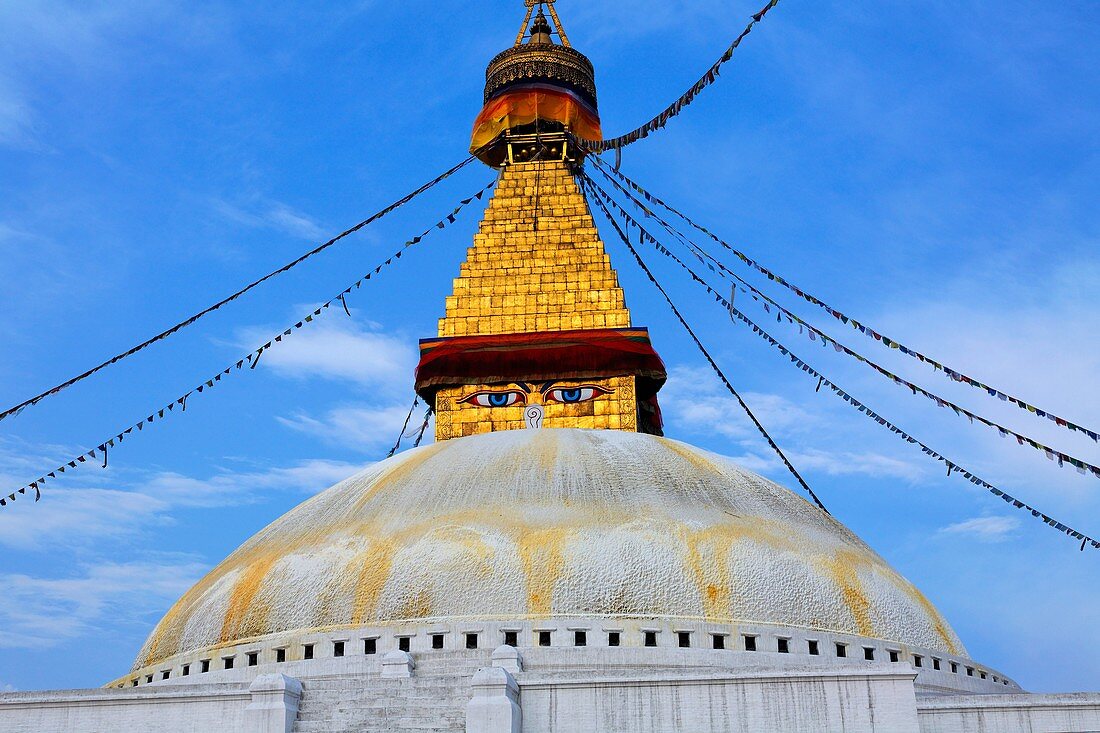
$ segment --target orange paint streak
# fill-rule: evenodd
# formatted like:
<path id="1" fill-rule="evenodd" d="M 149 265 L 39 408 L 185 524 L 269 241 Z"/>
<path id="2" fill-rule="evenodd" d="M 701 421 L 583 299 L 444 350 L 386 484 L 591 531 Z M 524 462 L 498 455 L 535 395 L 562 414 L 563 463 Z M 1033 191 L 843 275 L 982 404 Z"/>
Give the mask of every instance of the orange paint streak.
<path id="1" fill-rule="evenodd" d="M 695 532 L 688 532 L 685 538 L 688 549 L 686 563 L 699 590 L 705 618 L 712 619 L 728 618 L 731 614 L 732 585 L 728 562 L 731 547 L 738 538 L 731 533 L 729 527 L 715 527 Z"/>
<path id="2" fill-rule="evenodd" d="M 933 626 L 933 630 L 944 643 L 946 649 L 949 653 L 957 655 L 963 652 L 955 642 L 955 636 L 950 630 L 946 621 L 935 607 L 919 590 L 903 577 L 894 573 L 898 587 L 902 588 L 907 594 L 923 608 Z"/>
<path id="3" fill-rule="evenodd" d="M 824 566 L 840 589 L 846 607 L 852 615 L 859 635 L 871 637 L 876 636 L 870 616 L 870 603 L 859 580 L 856 566 L 866 562 L 855 553 L 848 550 L 838 550 L 832 558 L 823 561 Z"/>
<path id="4" fill-rule="evenodd" d="M 239 577 L 230 594 L 229 604 L 223 619 L 220 641 L 225 642 L 248 635 L 244 628 L 245 624 L 254 629 L 262 629 L 263 619 L 256 618 L 256 614 L 265 615 L 265 610 L 252 604 L 261 588 L 262 582 L 277 559 L 283 556 L 282 551 L 261 557 L 252 562 Z"/>
<path id="5" fill-rule="evenodd" d="M 702 474 L 720 476 L 721 472 L 716 465 L 705 457 L 701 455 L 695 450 L 688 447 L 667 439 L 658 438 L 663 447 L 679 456 L 685 460 L 698 470 Z"/>
<path id="6" fill-rule="evenodd" d="M 362 552 L 349 564 L 348 568 L 355 577 L 354 601 L 351 623 L 357 625 L 377 617 L 377 607 L 384 586 L 389 577 L 396 545 L 391 540 L 373 542 L 366 551 Z"/>
<path id="7" fill-rule="evenodd" d="M 189 611 L 191 607 L 191 597 L 196 593 L 194 588 L 175 603 L 160 621 L 154 631 L 146 653 L 140 659 L 135 662 L 135 667 L 150 664 L 165 657 L 178 652 L 179 638 L 189 614 L 184 614 L 185 610 Z"/>
<path id="8" fill-rule="evenodd" d="M 553 591 L 565 568 L 563 548 L 568 537 L 568 530 L 559 526 L 546 529 L 526 532 L 520 536 L 519 550 L 523 570 L 527 578 L 528 594 L 528 612 L 535 616 L 547 616 L 552 612 Z"/>
<path id="9" fill-rule="evenodd" d="M 424 589 L 419 589 L 404 599 L 396 614 L 398 617 L 406 619 L 413 619 L 430 617 L 432 609 L 430 593 Z"/>
<path id="10" fill-rule="evenodd" d="M 347 512 L 352 515 L 358 515 L 364 506 L 377 494 L 397 483 L 404 481 L 421 469 L 423 465 L 434 457 L 447 446 L 446 442 L 434 444 L 416 449 L 410 455 L 376 477 L 366 490 L 362 492 L 354 505 Z"/>

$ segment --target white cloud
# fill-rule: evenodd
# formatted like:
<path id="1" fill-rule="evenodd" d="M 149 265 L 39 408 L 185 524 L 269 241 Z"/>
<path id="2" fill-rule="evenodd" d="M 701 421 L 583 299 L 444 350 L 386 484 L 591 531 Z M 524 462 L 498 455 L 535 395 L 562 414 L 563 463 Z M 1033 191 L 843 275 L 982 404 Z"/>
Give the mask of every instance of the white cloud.
<path id="1" fill-rule="evenodd" d="M 62 489 L 52 487 L 37 505 L 30 499 L 21 498 L 0 514 L 0 545 L 25 550 L 38 550 L 56 547 L 60 545 L 72 546 L 130 535 L 169 521 L 161 514 L 170 508 L 170 504 L 162 499 L 139 492 L 93 488 Z"/>
<path id="2" fill-rule="evenodd" d="M 100 626 L 116 629 L 120 619 L 134 622 L 145 614 L 158 611 L 167 603 L 177 598 L 199 579 L 207 569 L 205 565 L 185 557 L 176 557 L 160 562 L 106 563 L 81 567 L 77 573 L 65 577 L 51 578 L 33 577 L 23 574 L 0 574 L 0 647 L 37 648 L 56 645 L 68 639 L 83 636 Z"/>
<path id="3" fill-rule="evenodd" d="M 912 483 L 922 480 L 926 473 L 920 465 L 870 451 L 830 451 L 814 448 L 794 449 L 786 448 L 784 452 L 799 472 L 812 484 L 812 472 L 832 476 L 863 476 L 875 478 L 893 478 Z M 769 473 L 781 483 L 792 485 L 794 478 L 790 476 L 776 454 L 753 451 L 732 458 L 745 469 L 761 473 Z"/>
<path id="4" fill-rule="evenodd" d="M 669 369 L 669 380 L 659 395 L 662 412 L 669 426 L 691 433 L 716 433 L 735 440 L 753 439 L 759 435 L 736 400 L 728 393 L 712 371 L 705 367 L 691 367 L 679 365 Z M 758 419 L 770 430 L 798 430 L 807 429 L 817 422 L 815 416 L 780 395 L 749 392 L 742 395 Z"/>
<path id="5" fill-rule="evenodd" d="M 275 230 L 299 238 L 317 242 L 323 241 L 329 238 L 324 229 L 307 215 L 294 209 L 286 204 L 258 197 L 250 204 L 234 204 L 221 200 L 215 200 L 213 204 L 216 211 L 229 220 L 247 227 Z"/>
<path id="6" fill-rule="evenodd" d="M 254 472 L 223 471 L 205 480 L 170 472 L 158 473 L 141 486 L 143 492 L 173 507 L 213 507 L 249 503 L 273 490 L 316 493 L 357 472 L 362 466 L 340 461 L 309 459 L 290 467 L 280 467 Z"/>
<path id="7" fill-rule="evenodd" d="M 328 239 L 325 231 L 309 217 L 292 209 L 284 204 L 277 204 L 266 212 L 266 218 L 275 226 L 291 234 L 307 239 L 318 241 Z"/>
<path id="8" fill-rule="evenodd" d="M 353 448 L 360 451 L 373 451 L 393 445 L 409 412 L 409 405 L 394 404 L 389 406 L 340 407 L 330 410 L 320 419 L 301 413 L 288 418 L 282 417 L 276 418 L 286 427 L 318 437 L 328 443 Z M 422 424 L 425 407 L 421 403 L 411 416 L 405 435 L 413 441 Z M 431 442 L 434 432 L 430 423 L 422 442 Z"/>
<path id="9" fill-rule="evenodd" d="M 868 451 L 828 451 L 812 448 L 793 452 L 790 456 L 796 467 L 808 471 L 817 471 L 832 476 L 860 475 L 879 478 L 897 478 L 911 483 L 918 481 L 925 475 L 925 471 L 915 463 Z"/>
<path id="10" fill-rule="evenodd" d="M 807 443 L 830 442 L 835 434 L 833 430 L 823 430 L 833 422 L 826 414 L 812 412 L 779 395 L 754 392 L 742 394 L 752 411 L 777 441 L 796 468 L 807 477 L 812 472 L 834 476 L 861 476 L 898 479 L 910 483 L 921 480 L 927 473 L 918 462 L 869 450 L 851 450 L 846 446 L 835 448 Z M 678 429 L 695 435 L 716 434 L 731 441 L 746 452 L 733 458 L 748 470 L 769 473 L 783 482 L 786 470 L 776 455 L 772 453 L 734 398 L 730 396 L 708 368 L 680 366 L 670 368 L 668 385 L 659 393 L 667 428 Z"/>
<path id="11" fill-rule="evenodd" d="M 987 516 L 974 518 L 949 525 L 940 529 L 941 534 L 961 534 L 976 538 L 985 542 L 998 542 L 1009 538 L 1021 524 L 1016 517 L 998 516 Z"/>
<path id="12" fill-rule="evenodd" d="M 259 366 L 272 369 L 279 376 L 302 379 L 319 377 L 350 381 L 369 388 L 372 393 L 386 396 L 410 392 L 418 356 L 411 339 L 385 333 L 375 324 L 361 325 L 358 321 L 344 317 L 338 305 L 324 319 L 315 320 L 309 328 L 299 330 L 264 355 Z M 251 349 L 268 339 L 275 328 L 250 328 L 239 333 L 237 341 Z M 304 306 L 296 310 L 306 311 L 310 308 Z"/>
<path id="13" fill-rule="evenodd" d="M 1100 429 L 1100 391 L 1092 388 L 1100 371 L 1100 341 L 1080 336 L 1100 331 L 1100 314 L 1095 307 L 1095 294 L 1100 287 L 1100 268 L 1083 261 L 1077 267 L 1042 274 L 1033 270 L 1034 280 L 1017 281 L 1010 277 L 995 277 L 996 286 L 978 290 L 963 281 L 945 283 L 935 300 L 910 300 L 904 309 L 892 309 L 876 319 L 884 331 L 932 355 L 955 368 L 1050 411 L 1093 429 Z M 1021 496 L 1057 510 L 1050 500 L 1072 499 L 1076 512 L 1097 496 L 1095 481 L 1045 459 L 1042 452 L 999 437 L 996 432 L 958 420 L 945 410 L 942 419 L 932 411 L 927 424 L 959 436 L 949 446 L 959 462 L 967 463 L 967 453 L 978 457 L 971 464 L 991 480 L 1022 488 Z M 1052 423 L 969 388 L 931 374 L 925 366 L 898 361 L 898 372 L 909 375 L 934 391 L 1041 442 L 1096 463 L 1096 444 L 1079 433 L 1070 433 Z M 1034 487 L 1041 487 L 1046 497 L 1041 501 Z"/>
<path id="14" fill-rule="evenodd" d="M 372 453 L 393 444 L 409 414 L 417 355 L 412 339 L 387 333 L 378 325 L 345 318 L 338 309 L 331 317 L 315 321 L 313 328 L 300 330 L 283 342 L 260 362 L 262 368 L 269 368 L 278 376 L 295 379 L 325 378 L 352 382 L 370 395 L 369 401 L 335 407 L 318 416 L 305 412 L 275 418 L 285 427 L 319 438 L 327 443 Z M 271 329 L 251 328 L 238 333 L 238 342 L 251 346 L 269 337 Z M 408 431 L 412 434 L 421 424 L 426 406 L 421 403 L 409 419 Z M 424 440 L 431 440 L 430 428 Z"/>
<path id="15" fill-rule="evenodd" d="M 0 545 L 30 551 L 52 548 L 95 546 L 105 540 L 133 538 L 174 522 L 171 512 L 185 508 L 209 508 L 245 504 L 263 499 L 275 491 L 298 493 L 316 493 L 354 474 L 363 467 L 359 464 L 312 458 L 287 466 L 254 471 L 221 471 L 208 478 L 198 478 L 171 472 L 159 472 L 151 475 L 122 473 L 112 488 L 82 487 L 60 482 L 50 487 L 40 503 L 22 498 L 0 512 Z"/>

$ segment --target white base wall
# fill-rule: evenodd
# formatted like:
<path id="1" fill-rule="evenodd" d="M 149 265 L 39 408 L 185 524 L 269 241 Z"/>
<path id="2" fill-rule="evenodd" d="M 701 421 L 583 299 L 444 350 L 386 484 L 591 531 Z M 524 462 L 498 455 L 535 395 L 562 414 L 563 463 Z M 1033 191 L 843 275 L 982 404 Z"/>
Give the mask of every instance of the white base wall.
<path id="1" fill-rule="evenodd" d="M 905 665 L 857 660 L 806 663 L 789 655 L 758 654 L 730 657 L 711 650 L 556 648 L 531 647 L 491 654 L 488 649 L 413 653 L 406 677 L 386 677 L 379 657 L 328 658 L 210 673 L 209 681 L 180 683 L 170 680 L 132 688 L 0 694 L 0 733 L 144 733 L 196 733 L 216 730 L 249 733 L 361 733 L 415 731 L 419 733 L 795 733 L 1100 733 L 1100 693 L 1057 695 L 1010 694 L 918 696 L 917 672 Z M 737 660 L 722 667 L 719 660 Z"/>
<path id="2" fill-rule="evenodd" d="M 563 681 L 520 682 L 523 733 L 691 733 L 710 731 L 729 733 L 791 733 L 796 731 L 890 733 L 919 733 L 912 674 L 898 674 L 893 670 L 832 671 L 826 674 L 813 668 L 804 670 L 786 669 L 779 675 L 766 673 L 677 677 L 656 675 L 623 679 L 587 678 Z"/>
<path id="3" fill-rule="evenodd" d="M 0 696 L 0 730 L 4 733 L 99 733 L 156 731 L 160 733 L 208 733 L 212 731 L 245 731 L 245 710 L 252 700 L 246 684 L 204 684 L 175 687 L 151 687 L 129 690 L 100 689 L 45 692 L 7 693 Z"/>

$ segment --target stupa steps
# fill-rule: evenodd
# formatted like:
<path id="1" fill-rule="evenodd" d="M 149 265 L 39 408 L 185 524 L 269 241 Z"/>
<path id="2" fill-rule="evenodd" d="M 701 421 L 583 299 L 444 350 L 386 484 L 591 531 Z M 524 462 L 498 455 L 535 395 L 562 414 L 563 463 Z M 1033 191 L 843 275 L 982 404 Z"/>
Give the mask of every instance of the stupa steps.
<path id="1" fill-rule="evenodd" d="M 601 264 L 607 267 L 610 259 L 598 243 L 554 242 L 502 244 L 493 248 L 479 248 L 468 251 L 465 265 L 474 269 L 488 269 L 517 263 L 521 257 L 526 257 L 529 265 L 537 267 L 546 267 L 576 264 L 592 266 Z M 553 258 L 544 262 L 543 258 Z M 606 256 L 608 261 L 602 261 Z"/>
<path id="2" fill-rule="evenodd" d="M 499 247 L 509 243 L 499 239 L 506 236 L 509 241 L 526 241 L 531 244 L 547 243 L 556 235 L 569 235 L 569 241 L 585 244 L 597 242 L 595 228 L 590 218 L 579 219 L 559 215 L 549 211 L 540 212 L 537 229 L 535 225 L 535 217 L 529 215 L 525 217 L 513 218 L 506 222 L 483 224 L 474 236 L 475 245 L 480 244 L 484 246 Z"/>
<path id="3" fill-rule="evenodd" d="M 516 276 L 525 276 L 529 274 L 538 274 L 547 275 L 556 274 L 560 277 L 567 273 L 574 278 L 600 276 L 615 279 L 615 274 L 609 270 L 609 262 L 603 261 L 607 256 L 601 251 L 573 251 L 564 248 L 551 252 L 540 252 L 521 249 L 495 256 L 479 256 L 464 263 L 460 270 L 460 278 L 489 278 L 509 275 Z"/>
<path id="4" fill-rule="evenodd" d="M 561 258 L 562 262 L 554 263 L 531 263 L 530 257 L 539 255 L 528 254 L 528 262 L 524 264 L 518 254 L 502 258 L 490 266 L 491 260 L 468 262 L 460 271 L 463 279 L 482 279 L 487 281 L 492 278 L 510 275 L 518 277 L 541 276 L 545 279 L 554 275 L 561 277 L 563 267 L 571 267 L 572 279 L 581 279 L 582 274 L 587 274 L 590 278 L 613 282 L 617 279 L 614 274 L 609 274 L 606 267 L 600 267 L 603 255 L 593 258 L 586 257 L 584 253 L 564 253 Z"/>
<path id="5" fill-rule="evenodd" d="M 468 280 L 461 288 L 457 288 L 454 296 L 448 296 L 448 308 L 452 303 L 451 298 L 506 298 L 510 296 L 546 294 L 548 289 L 540 286 L 549 286 L 557 284 L 579 282 L 571 280 L 557 281 L 526 276 L 522 279 L 509 284 L 510 288 L 486 292 L 488 285 Z M 601 278 L 588 283 L 582 292 L 599 292 L 620 291 L 618 284 Z M 552 300 L 548 298 L 539 302 L 548 305 L 555 304 L 561 306 L 571 304 L 572 301 Z M 564 294 L 574 296 L 576 301 L 580 302 L 589 299 L 584 297 L 576 298 L 578 288 L 566 288 Z"/>
<path id="6" fill-rule="evenodd" d="M 592 267 L 583 267 L 566 273 L 549 266 L 538 266 L 538 269 L 515 266 L 507 269 L 511 271 L 501 269 L 494 272 L 489 272 L 476 268 L 467 268 L 455 286 L 458 291 L 469 288 L 485 287 L 496 281 L 499 289 L 509 286 L 513 287 L 535 281 L 542 282 L 580 282 L 614 286 L 618 284 L 617 277 L 603 269 Z"/>
<path id="7" fill-rule="evenodd" d="M 486 248 L 468 250 L 467 259 L 463 264 L 466 268 L 477 269 L 499 268 L 511 264 L 519 264 L 521 258 L 526 258 L 528 266 L 545 268 L 573 264 L 593 266 L 598 265 L 610 266 L 610 258 L 597 243 L 556 243 L 551 242 L 532 245 L 515 243 L 497 246 L 490 251 Z M 553 256 L 552 262 L 532 262 L 531 257 Z"/>
<path id="8" fill-rule="evenodd" d="M 618 286 L 618 280 L 613 276 L 597 270 L 571 273 L 572 276 L 563 276 L 552 271 L 546 272 L 534 272 L 513 268 L 512 273 L 498 273 L 495 278 L 487 274 L 472 274 L 465 277 L 460 282 L 456 283 L 455 295 L 465 290 L 488 287 L 494 279 L 499 283 L 498 291 L 507 286 L 515 287 L 536 282 L 540 283 L 567 282 L 581 282 L 594 286 L 614 287 Z M 501 293 L 486 293 L 492 295 Z"/>
<path id="9" fill-rule="evenodd" d="M 536 218 L 529 208 L 523 216 L 497 217 L 483 220 L 474 236 L 477 244 L 479 236 L 484 239 L 505 234 L 530 235 L 531 240 L 543 240 L 548 232 L 558 231 L 568 233 L 580 240 L 592 240 L 596 238 L 594 221 L 589 216 L 580 214 L 574 211 L 546 208 L 539 208 L 539 214 Z"/>
<path id="10" fill-rule="evenodd" d="M 602 310 L 616 310 L 623 307 L 624 298 L 620 288 L 613 286 L 594 288 L 587 288 L 577 291 L 567 289 L 562 291 L 563 296 L 559 302 L 552 302 L 546 297 L 549 289 L 539 288 L 536 283 L 516 287 L 504 295 L 493 296 L 475 291 L 447 297 L 447 311 L 449 315 L 456 315 L 453 310 L 466 308 L 482 310 L 496 308 L 520 309 L 524 306 L 534 304 L 539 306 L 538 313 L 564 312 L 573 312 L 575 307 L 582 307 L 587 304 L 603 304 Z M 494 300 L 486 302 L 487 297 Z"/>
<path id="11" fill-rule="evenodd" d="M 507 307 L 513 312 L 511 317 L 529 317 L 560 318 L 583 314 L 588 310 L 587 316 L 595 317 L 602 314 L 603 310 L 595 307 L 595 300 L 590 300 L 586 303 L 579 298 L 572 308 L 554 308 L 536 307 L 535 301 L 531 300 L 526 303 L 527 307 L 523 307 L 525 303 L 510 303 Z M 485 306 L 472 302 L 457 301 L 449 310 L 452 315 L 460 318 Z M 610 320 L 618 323 L 618 318 Z M 584 305 L 590 306 L 587 310 Z"/>
<path id="12" fill-rule="evenodd" d="M 465 731 L 465 707 L 469 698 L 469 682 L 477 668 L 488 663 L 487 654 L 485 659 L 443 659 L 424 661 L 413 677 L 405 679 L 384 679 L 380 677 L 331 677 L 310 679 L 305 683 L 297 721 L 293 730 L 297 733 L 370 733 L 385 731 L 411 731 L 444 733 Z"/>
<path id="13" fill-rule="evenodd" d="M 368 716 L 354 720 L 342 721 L 331 720 L 300 722 L 293 728 L 294 733 L 387 733 L 404 731 L 428 733 L 462 733 L 466 730 L 464 713 L 452 718 L 433 715 L 422 718 L 401 718 L 385 715 L 373 720 Z"/>
<path id="14" fill-rule="evenodd" d="M 539 231 L 543 230 L 544 225 L 549 228 L 555 227 L 575 231 L 581 231 L 594 228 L 593 221 L 584 207 L 579 205 L 573 205 L 546 207 L 539 205 L 535 216 L 535 205 L 533 201 L 520 216 L 510 212 L 487 210 L 477 232 L 484 233 L 488 230 L 494 230 L 503 225 L 513 225 L 520 228 L 525 222 L 532 226 L 527 231 L 536 232 L 533 226 L 535 219 L 539 220 Z"/>

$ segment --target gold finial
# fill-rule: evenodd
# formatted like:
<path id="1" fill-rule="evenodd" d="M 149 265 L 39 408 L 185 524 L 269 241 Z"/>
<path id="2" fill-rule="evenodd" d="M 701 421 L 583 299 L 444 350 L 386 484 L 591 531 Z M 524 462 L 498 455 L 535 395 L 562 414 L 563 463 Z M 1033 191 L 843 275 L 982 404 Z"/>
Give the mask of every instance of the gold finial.
<path id="1" fill-rule="evenodd" d="M 514 46 L 521 46 L 529 24 L 534 14 L 535 7 L 539 6 L 539 15 L 542 16 L 542 7 L 545 6 L 549 11 L 554 24 L 554 28 L 560 39 L 563 46 L 571 47 L 570 43 L 554 7 L 555 0 L 525 0 L 525 4 L 527 9 L 524 19 L 521 25 Z"/>
<path id="2" fill-rule="evenodd" d="M 554 0 L 549 0 L 544 4 L 546 4 L 554 23 L 554 25 L 563 46 L 571 47 L 570 43 L 554 7 Z"/>

